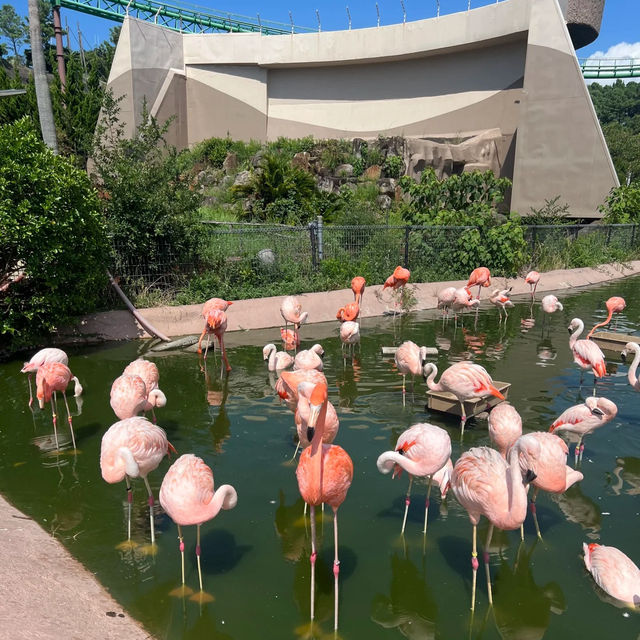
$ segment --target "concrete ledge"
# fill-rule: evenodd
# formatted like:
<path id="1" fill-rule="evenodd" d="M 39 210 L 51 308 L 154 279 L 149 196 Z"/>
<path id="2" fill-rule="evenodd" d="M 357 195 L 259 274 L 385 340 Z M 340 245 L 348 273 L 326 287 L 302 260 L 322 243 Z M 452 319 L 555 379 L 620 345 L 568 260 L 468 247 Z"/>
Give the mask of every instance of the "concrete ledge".
<path id="1" fill-rule="evenodd" d="M 633 275 L 640 274 L 640 261 L 633 261 L 625 264 L 607 264 L 592 268 L 550 271 L 543 274 L 537 289 L 538 300 L 546 292 L 568 290 L 609 281 Z M 91 339 L 99 341 L 121 340 L 150 337 L 127 311 L 112 311 L 85 316 L 72 332 L 61 335 L 61 341 L 68 341 Z M 283 326 L 283 320 L 279 310 L 283 296 L 234 301 L 228 312 L 228 331 L 258 329 Z M 201 333 L 204 325 L 201 314 L 202 304 L 176 307 L 168 306 L 144 309 L 139 309 L 143 316 L 160 331 L 170 337 Z M 298 295 L 304 310 L 309 312 L 309 323 L 335 321 L 335 314 L 340 307 L 354 299 L 350 289 L 302 294 Z M 363 318 L 381 316 L 387 311 L 393 311 L 393 301 L 389 290 L 382 292 L 382 285 L 367 286 L 361 307 L 361 314 Z M 437 308 L 437 291 L 448 286 L 465 286 L 466 281 L 419 283 L 413 285 L 417 303 L 415 310 L 426 310 Z M 488 293 L 495 288 L 513 287 L 513 295 L 529 294 L 529 285 L 522 279 L 493 278 L 491 287 L 483 290 L 481 297 L 485 302 L 488 298 Z"/>

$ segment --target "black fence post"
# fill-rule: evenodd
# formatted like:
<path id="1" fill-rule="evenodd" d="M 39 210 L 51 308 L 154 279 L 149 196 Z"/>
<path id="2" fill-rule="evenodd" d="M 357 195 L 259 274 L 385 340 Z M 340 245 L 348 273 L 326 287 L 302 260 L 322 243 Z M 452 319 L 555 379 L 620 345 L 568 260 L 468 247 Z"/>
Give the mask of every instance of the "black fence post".
<path id="1" fill-rule="evenodd" d="M 611 225 L 608 225 L 607 228 L 607 238 L 606 245 L 609 246 L 610 242 L 612 229 Z"/>
<path id="2" fill-rule="evenodd" d="M 633 224 L 632 234 L 631 239 L 630 249 L 632 249 L 635 243 L 635 237 L 637 224 Z"/>
<path id="3" fill-rule="evenodd" d="M 404 245 L 404 268 L 409 269 L 409 240 L 411 227 L 407 225 L 405 226 Z"/>
<path id="4" fill-rule="evenodd" d="M 314 221 L 308 225 L 310 239 L 310 243 L 312 264 L 314 271 L 317 267 L 318 262 L 317 257 L 317 231 L 316 227 L 317 223 Z"/>

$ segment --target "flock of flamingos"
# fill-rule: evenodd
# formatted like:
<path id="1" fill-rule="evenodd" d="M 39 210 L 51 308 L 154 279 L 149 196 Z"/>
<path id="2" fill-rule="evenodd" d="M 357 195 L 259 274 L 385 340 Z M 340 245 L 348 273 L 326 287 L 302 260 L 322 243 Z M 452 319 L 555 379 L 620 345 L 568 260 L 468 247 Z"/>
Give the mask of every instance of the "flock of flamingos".
<path id="1" fill-rule="evenodd" d="M 474 447 L 464 452 L 454 464 L 451 459 L 451 440 L 446 430 L 428 423 L 415 424 L 399 436 L 395 449 L 381 454 L 377 461 L 378 471 L 395 475 L 405 470 L 409 477 L 402 528 L 404 534 L 413 478 L 425 478 L 428 483 L 423 532 L 427 531 L 429 500 L 432 484 L 437 484 L 443 497 L 450 488 L 467 512 L 473 526 L 471 610 L 475 607 L 476 572 L 479 566 L 475 528 L 484 514 L 490 524 L 483 557 L 490 605 L 492 600 L 488 552 L 494 527 L 506 530 L 521 529 L 527 513 L 529 485 L 533 486 L 530 508 L 540 537 L 534 502 L 539 491 L 561 493 L 583 478 L 582 472 L 567 466 L 568 446 L 557 434 L 565 432 L 576 441 L 575 464 L 582 458 L 583 437 L 615 418 L 618 409 L 612 400 L 596 396 L 596 380 L 606 374 L 604 354 L 590 338 L 596 328 L 609 323 L 614 313 L 624 310 L 625 300 L 614 296 L 607 301 L 608 317 L 579 340 L 585 324 L 578 318 L 571 320 L 569 345 L 576 365 L 594 375 L 593 396 L 561 413 L 548 432 L 522 433 L 522 421 L 516 409 L 506 401 L 494 406 L 489 415 L 489 436 L 497 448 Z M 310 612 L 314 620 L 315 564 L 317 556 L 315 506 L 327 504 L 333 509 L 335 554 L 333 569 L 335 585 L 334 628 L 338 629 L 338 509 L 345 499 L 353 477 L 353 461 L 344 449 L 332 443 L 338 434 L 339 421 L 335 408 L 328 399 L 328 386 L 323 370 L 321 345 L 299 351 L 299 328 L 308 319 L 297 298 L 285 297 L 280 309 L 286 325 L 281 331 L 284 351 L 269 343 L 262 351 L 269 369 L 279 374 L 275 389 L 293 412 L 301 453 L 296 472 L 300 493 L 310 512 L 311 544 L 310 568 L 311 572 Z M 149 495 L 151 543 L 155 542 L 153 509 L 154 499 L 147 476 L 173 448 L 162 429 L 140 414 L 165 405 L 167 399 L 158 386 L 159 374 L 155 364 L 140 358 L 126 367 L 122 375 L 113 382 L 110 403 L 118 419 L 102 436 L 100 462 L 103 479 L 110 484 L 126 480 L 129 508 L 128 541 L 131 537 L 131 478 L 142 477 Z M 204 461 L 191 453 L 179 457 L 170 467 L 161 484 L 158 501 L 177 525 L 182 571 L 181 595 L 194 593 L 185 585 L 183 526 L 197 525 L 196 552 L 200 591 L 192 596 L 202 601 L 209 597 L 202 588 L 200 526 L 223 510 L 237 506 L 237 493 L 231 485 L 222 485 L 214 492 L 213 472 Z M 485 368 L 466 360 L 447 367 L 436 384 L 437 367 L 426 361 L 426 348 L 407 340 L 396 349 L 395 364 L 403 379 L 403 399 L 406 375 L 423 375 L 430 390 L 452 393 L 461 405 L 461 435 L 466 421 L 465 402 L 492 395 L 504 399 Z M 584 563 L 599 586 L 612 597 L 632 607 L 640 606 L 640 570 L 621 550 L 598 544 L 584 544 Z M 64 397 L 74 450 L 75 439 L 65 391 L 73 380 L 77 397 L 83 389 L 71 372 L 65 352 L 51 347 L 37 352 L 21 371 L 36 374 L 36 395 L 41 409 L 50 401 L 57 449 L 57 391 Z M 490 286 L 490 271 L 483 267 L 473 270 L 466 287 L 444 289 L 438 293 L 438 306 L 445 314 L 458 313 L 479 304 L 481 288 Z M 227 372 L 231 370 L 223 339 L 227 321 L 225 312 L 232 303 L 214 297 L 203 306 L 205 326 L 197 345 L 199 354 L 206 335 L 205 359 L 211 333 L 217 338 Z M 360 340 L 358 317 L 365 286 L 365 278 L 355 277 L 351 284 L 355 299 L 337 312 L 343 349 L 353 350 Z M 636 371 L 640 360 L 640 345 L 629 341 L 622 355 L 634 354 L 627 379 L 640 392 Z M 410 272 L 398 266 L 382 287 L 398 291 L 408 283 Z M 495 289 L 489 299 L 506 317 L 511 289 Z M 541 300 L 542 309 L 550 314 L 563 308 L 555 296 L 549 294 Z M 533 300 L 540 275 L 533 270 L 526 276 Z M 470 288 L 477 286 L 478 294 L 474 298 Z M 29 377 L 30 404 L 34 401 Z"/>

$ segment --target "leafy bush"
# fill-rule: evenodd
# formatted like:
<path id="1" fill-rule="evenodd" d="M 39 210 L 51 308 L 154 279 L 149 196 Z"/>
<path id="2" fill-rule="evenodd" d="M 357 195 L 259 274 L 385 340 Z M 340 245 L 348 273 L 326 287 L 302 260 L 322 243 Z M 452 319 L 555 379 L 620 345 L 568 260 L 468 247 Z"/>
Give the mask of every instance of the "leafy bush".
<path id="1" fill-rule="evenodd" d="M 602 221 L 609 224 L 618 224 L 636 223 L 640 222 L 640 184 L 630 184 L 632 185 L 612 188 L 604 204 L 599 208 L 604 214 Z"/>
<path id="2" fill-rule="evenodd" d="M 533 207 L 530 208 L 531 213 L 523 219 L 523 223 L 529 225 L 553 225 L 572 224 L 576 222 L 568 216 L 569 210 L 569 206 L 567 203 L 561 204 L 558 203 L 560 197 L 559 195 L 550 200 L 545 199 L 545 205 L 537 209 Z"/>
<path id="3" fill-rule="evenodd" d="M 403 175 L 404 169 L 404 163 L 401 157 L 396 155 L 389 155 L 386 159 L 383 166 L 383 170 L 388 177 L 397 179 Z"/>
<path id="4" fill-rule="evenodd" d="M 320 142 L 317 147 L 322 165 L 332 171 L 338 166 L 346 162 L 351 152 L 351 142 L 340 139 L 328 139 Z"/>
<path id="5" fill-rule="evenodd" d="M 73 316 L 91 311 L 104 293 L 106 278 L 104 267 L 109 251 L 98 198 L 85 173 L 77 168 L 68 160 L 51 152 L 40 139 L 30 119 L 24 118 L 12 124 L 0 126 L 0 256 L 3 270 L 0 274 L 1 343 L 3 348 L 13 349 L 34 344 L 46 334 L 54 331 Z"/>
<path id="6" fill-rule="evenodd" d="M 290 158 L 291 158 L 298 153 L 303 152 L 313 153 L 316 144 L 312 135 L 298 139 L 292 139 L 280 137 L 274 142 L 269 143 L 267 146 L 267 150 L 271 153 L 281 153 Z"/>

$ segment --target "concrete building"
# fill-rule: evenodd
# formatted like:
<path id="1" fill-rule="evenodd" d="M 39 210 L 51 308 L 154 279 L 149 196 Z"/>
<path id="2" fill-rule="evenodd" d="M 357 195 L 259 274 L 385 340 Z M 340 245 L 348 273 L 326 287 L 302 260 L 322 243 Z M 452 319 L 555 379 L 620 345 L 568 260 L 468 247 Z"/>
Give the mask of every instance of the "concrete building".
<path id="1" fill-rule="evenodd" d="M 486 168 L 513 180 L 510 208 L 524 214 L 559 194 L 574 217 L 598 218 L 597 208 L 618 180 L 575 55 L 574 43 L 580 47 L 596 38 L 605 0 L 505 0 L 481 8 L 425 20 L 374 28 L 277 36 L 255 33 L 183 34 L 131 18 L 124 21 L 108 83 L 116 96 L 124 95 L 121 116 L 130 134 L 139 123 L 142 101 L 145 96 L 152 114 L 163 120 L 176 115 L 168 140 L 181 149 L 213 136 L 265 141 L 280 137 L 374 138 L 380 135 L 407 137 L 406 162 L 411 172 L 418 173 L 425 165 L 433 165 L 441 175 Z"/>

